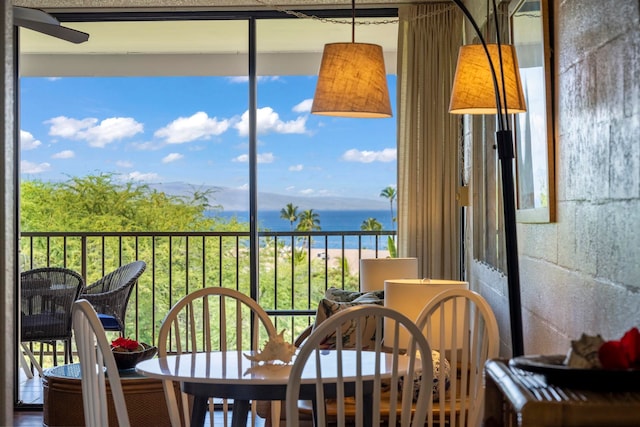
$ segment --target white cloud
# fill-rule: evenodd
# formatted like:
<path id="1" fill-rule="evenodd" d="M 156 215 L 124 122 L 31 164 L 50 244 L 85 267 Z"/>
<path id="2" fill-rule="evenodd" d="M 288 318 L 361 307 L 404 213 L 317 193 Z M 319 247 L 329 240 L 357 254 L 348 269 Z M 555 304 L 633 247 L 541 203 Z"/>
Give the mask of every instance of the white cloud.
<path id="1" fill-rule="evenodd" d="M 237 188 L 241 190 L 249 190 L 249 184 L 247 183 L 244 184 L 238 187 Z"/>
<path id="2" fill-rule="evenodd" d="M 350 162 L 370 163 L 373 162 L 391 162 L 396 160 L 397 156 L 397 150 L 390 148 L 386 148 L 381 151 L 371 151 L 363 150 L 351 149 L 345 152 L 342 156 L 342 160 Z"/>
<path id="3" fill-rule="evenodd" d="M 160 180 L 160 176 L 158 174 L 154 173 L 144 173 L 137 171 L 135 171 L 128 174 L 127 173 L 127 178 L 133 181 L 142 181 L 151 182 L 158 181 Z"/>
<path id="4" fill-rule="evenodd" d="M 22 150 L 31 150 L 36 148 L 41 145 L 41 142 L 33 137 L 31 133 L 26 131 L 20 130 L 20 146 Z"/>
<path id="5" fill-rule="evenodd" d="M 293 191 L 295 188 L 295 186 L 289 186 L 284 190 L 289 191 Z"/>
<path id="6" fill-rule="evenodd" d="M 168 163 L 176 161 L 181 159 L 185 156 L 179 153 L 170 153 L 162 159 L 162 163 Z"/>
<path id="7" fill-rule="evenodd" d="M 271 107 L 265 107 L 257 110 L 257 130 L 258 134 L 262 134 L 270 132 L 285 134 L 301 134 L 306 132 L 306 128 L 305 128 L 307 117 L 301 116 L 294 120 L 286 122 L 280 120 L 278 113 L 274 112 Z M 239 132 L 240 136 L 247 136 L 249 128 L 249 114 L 247 110 L 242 114 L 240 122 L 236 123 L 234 126 Z"/>
<path id="8" fill-rule="evenodd" d="M 289 166 L 288 170 L 294 172 L 302 171 L 303 170 L 303 166 L 302 164 L 299 164 L 295 165 Z"/>
<path id="9" fill-rule="evenodd" d="M 49 132 L 50 135 L 71 139 L 87 141 L 90 147 L 95 147 L 102 148 L 115 141 L 134 136 L 139 133 L 143 132 L 143 125 L 132 118 L 124 117 L 117 117 L 104 119 L 100 122 L 95 118 L 87 118 L 80 120 L 63 116 L 59 116 L 44 122 L 51 125 Z"/>
<path id="10" fill-rule="evenodd" d="M 131 145 L 133 148 L 139 151 L 155 151 L 164 147 L 166 145 L 165 144 L 155 141 L 147 141 L 143 142 L 133 142 Z"/>
<path id="11" fill-rule="evenodd" d="M 314 190 L 312 189 L 303 189 L 305 190 L 300 190 L 299 193 L 305 195 L 309 195 L 314 193 Z"/>
<path id="12" fill-rule="evenodd" d="M 75 157 L 75 153 L 71 150 L 63 150 L 63 151 L 56 153 L 52 155 L 52 158 L 57 159 L 67 159 Z"/>
<path id="13" fill-rule="evenodd" d="M 306 99 L 301 102 L 293 107 L 292 111 L 299 113 L 307 113 L 311 111 L 311 108 L 313 103 L 313 99 L 311 97 L 310 99 Z"/>
<path id="14" fill-rule="evenodd" d="M 51 165 L 45 162 L 38 164 L 31 162 L 25 161 L 21 161 L 21 173 L 30 174 L 36 174 L 48 171 L 51 169 Z"/>
<path id="15" fill-rule="evenodd" d="M 273 153 L 263 153 L 257 155 L 257 163 L 272 163 L 275 159 Z M 238 162 L 245 163 L 249 161 L 249 155 L 247 154 L 242 154 L 231 160 L 234 162 Z"/>
<path id="16" fill-rule="evenodd" d="M 215 117 L 211 118 L 204 112 L 198 112 L 189 117 L 181 117 L 175 120 L 165 127 L 157 130 L 153 136 L 164 139 L 168 144 L 180 144 L 202 139 L 208 139 L 212 136 L 219 135 L 225 132 L 230 127 L 230 121 L 226 119 L 220 121 Z"/>
<path id="17" fill-rule="evenodd" d="M 133 163 L 131 161 L 125 160 L 120 160 L 116 162 L 116 164 L 117 166 L 123 168 L 129 168 L 133 167 Z"/>
<path id="18" fill-rule="evenodd" d="M 85 129 L 92 127 L 99 121 L 95 118 L 87 118 L 80 120 L 63 116 L 58 116 L 46 121 L 45 124 L 52 124 L 49 130 L 49 134 L 53 136 L 59 136 L 65 138 L 78 139 L 77 137 L 78 133 Z"/>
<path id="19" fill-rule="evenodd" d="M 262 154 L 258 154 L 257 159 L 257 163 L 272 163 L 275 159 L 273 153 L 264 153 Z"/>

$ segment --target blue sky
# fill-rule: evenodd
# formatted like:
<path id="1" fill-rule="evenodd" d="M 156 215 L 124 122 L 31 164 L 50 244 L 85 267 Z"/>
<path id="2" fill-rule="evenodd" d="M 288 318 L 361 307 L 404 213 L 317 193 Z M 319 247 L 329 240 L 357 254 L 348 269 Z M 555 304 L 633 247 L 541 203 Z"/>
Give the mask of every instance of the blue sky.
<path id="1" fill-rule="evenodd" d="M 235 188 L 248 188 L 248 86 L 246 78 L 209 77 L 37 78 L 21 78 L 20 109 L 21 179 L 63 180 L 70 176 L 82 176 L 103 172 L 114 172 L 123 179 L 153 183 L 182 181 L 193 185 L 212 185 Z M 396 186 L 396 119 L 350 119 L 311 115 L 310 109 L 317 76 L 279 76 L 260 79 L 258 85 L 258 191 L 301 196 L 326 196 L 359 197 L 379 200 L 380 191 L 389 185 Z M 395 116 L 395 76 L 389 76 L 389 89 Z"/>

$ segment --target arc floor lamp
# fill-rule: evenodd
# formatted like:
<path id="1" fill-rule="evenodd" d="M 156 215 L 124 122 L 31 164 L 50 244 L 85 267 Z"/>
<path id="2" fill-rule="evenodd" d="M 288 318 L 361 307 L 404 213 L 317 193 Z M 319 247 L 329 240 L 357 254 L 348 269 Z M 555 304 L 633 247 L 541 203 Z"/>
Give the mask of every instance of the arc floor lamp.
<path id="1" fill-rule="evenodd" d="M 514 46 L 500 44 L 499 35 L 497 44 L 487 44 L 475 20 L 461 0 L 452 0 L 464 14 L 473 27 L 481 44 L 463 46 L 460 50 L 449 111 L 454 114 L 480 114 L 497 116 L 496 144 L 500 163 L 503 201 L 508 289 L 512 350 L 513 357 L 524 354 L 517 241 L 513 166 L 514 152 L 512 131 L 509 127 L 508 114 L 524 112 L 526 109 Z M 352 29 L 352 43 L 326 44 L 323 56 L 311 113 L 347 117 L 391 117 L 381 46 L 355 43 L 355 35 Z M 355 0 L 352 0 L 352 27 L 355 28 Z M 492 8 L 497 11 L 495 0 Z"/>
<path id="2" fill-rule="evenodd" d="M 471 24 L 481 44 L 463 46 L 460 51 L 449 112 L 459 114 L 496 114 L 497 120 L 496 143 L 500 165 L 502 189 L 507 271 L 508 296 L 510 319 L 512 351 L 513 356 L 520 356 L 524 354 L 522 316 L 517 239 L 515 194 L 513 168 L 514 152 L 513 134 L 509 126 L 508 114 L 525 112 L 526 108 L 514 46 L 500 44 L 500 34 L 497 18 L 497 10 L 495 0 L 493 2 L 494 17 L 496 21 L 497 35 L 497 44 L 487 44 L 475 20 L 461 0 L 453 0 Z M 488 94 L 493 101 L 484 98 Z"/>

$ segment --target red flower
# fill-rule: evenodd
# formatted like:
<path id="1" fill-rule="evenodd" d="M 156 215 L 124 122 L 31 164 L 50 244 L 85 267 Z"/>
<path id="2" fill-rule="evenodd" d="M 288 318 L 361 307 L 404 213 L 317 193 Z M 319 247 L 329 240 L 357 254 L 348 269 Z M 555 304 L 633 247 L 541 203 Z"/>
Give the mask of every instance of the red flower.
<path id="1" fill-rule="evenodd" d="M 129 338 L 119 337 L 111 342 L 112 349 L 122 349 L 130 351 L 136 351 L 139 346 L 138 342 Z"/>
<path id="2" fill-rule="evenodd" d="M 619 369 L 640 368 L 640 331 L 635 327 L 625 333 L 623 337 L 618 341 L 607 341 L 599 348 L 598 353 L 601 364 L 604 369 Z"/>
<path id="3" fill-rule="evenodd" d="M 621 338 L 621 342 L 622 350 L 625 356 L 629 363 L 629 367 L 640 367 L 640 331 L 635 327 L 625 333 L 625 335 Z"/>

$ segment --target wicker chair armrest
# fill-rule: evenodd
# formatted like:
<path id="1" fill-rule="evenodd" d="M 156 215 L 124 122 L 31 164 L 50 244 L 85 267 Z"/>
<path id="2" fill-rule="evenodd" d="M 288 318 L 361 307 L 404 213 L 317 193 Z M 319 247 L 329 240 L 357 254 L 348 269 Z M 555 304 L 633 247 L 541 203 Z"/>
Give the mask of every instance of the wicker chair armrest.
<path id="1" fill-rule="evenodd" d="M 102 291 L 96 292 L 95 289 L 102 289 L 103 284 L 102 281 L 99 281 L 85 287 L 84 288 L 81 293 L 84 295 L 85 294 L 94 294 L 103 293 Z"/>
<path id="2" fill-rule="evenodd" d="M 97 312 L 108 315 L 114 316 L 121 325 L 124 321 L 124 315 L 130 294 L 133 285 L 103 293 L 91 294 L 82 294 L 81 297 L 89 301 L 93 305 Z"/>
<path id="3" fill-rule="evenodd" d="M 121 298 L 125 300 L 128 296 L 130 291 L 133 284 L 130 286 L 124 287 L 109 291 L 105 292 L 97 293 L 92 293 L 82 292 L 80 297 L 91 301 L 117 300 Z"/>

